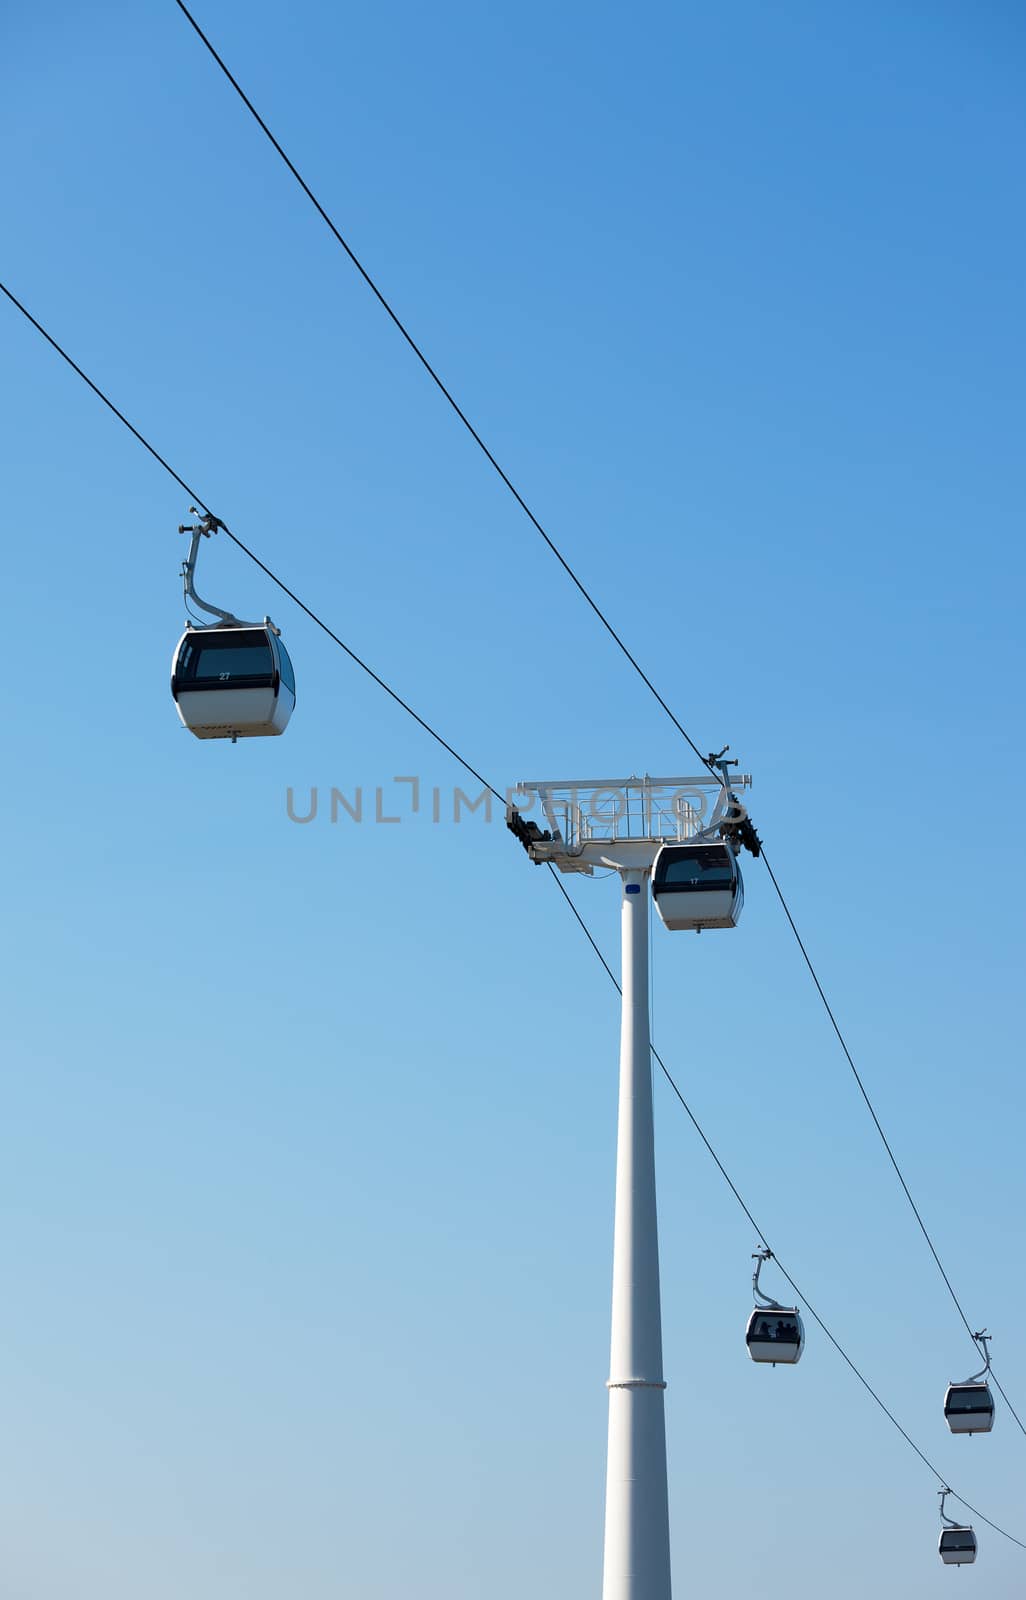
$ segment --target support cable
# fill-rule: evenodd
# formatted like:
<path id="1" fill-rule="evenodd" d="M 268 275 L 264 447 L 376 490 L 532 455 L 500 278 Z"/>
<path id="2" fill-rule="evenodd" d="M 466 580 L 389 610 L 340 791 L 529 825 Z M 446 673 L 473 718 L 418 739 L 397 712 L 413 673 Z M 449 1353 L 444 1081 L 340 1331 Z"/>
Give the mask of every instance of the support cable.
<path id="1" fill-rule="evenodd" d="M 266 565 L 258 556 L 219 519 L 215 519 L 222 530 L 335 644 L 454 759 L 504 805 L 506 798 L 396 692 Z M 0 290 L 154 459 L 209 517 L 215 516 L 203 500 L 1 281 Z M 779 1268 L 798 1298 L 872 1398 L 925 1465 L 943 1485 L 946 1480 L 894 1416 L 805 1297 L 774 1253 Z M 763 1233 L 654 1045 L 650 1051 L 718 1169 L 755 1232 L 769 1248 Z M 555 869 L 548 863 L 550 874 L 614 987 L 621 994 L 621 986 Z M 952 1490 L 950 1494 L 983 1522 L 1024 1550 L 1026 1543 L 1006 1531 Z"/>

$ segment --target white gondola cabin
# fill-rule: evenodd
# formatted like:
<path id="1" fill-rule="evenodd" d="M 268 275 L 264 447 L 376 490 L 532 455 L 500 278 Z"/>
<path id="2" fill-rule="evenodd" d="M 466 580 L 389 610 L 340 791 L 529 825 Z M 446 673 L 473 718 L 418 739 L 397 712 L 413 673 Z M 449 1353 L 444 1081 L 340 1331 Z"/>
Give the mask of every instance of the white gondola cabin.
<path id="1" fill-rule="evenodd" d="M 941 1561 L 947 1565 L 961 1565 L 975 1562 L 977 1551 L 977 1539 L 971 1526 L 960 1525 L 947 1516 L 945 1509 L 946 1498 L 953 1492 L 945 1485 L 938 1492 L 940 1503 L 940 1514 L 943 1525 L 940 1534 L 938 1548 Z"/>
<path id="2" fill-rule="evenodd" d="M 950 1432 L 957 1434 L 990 1433 L 994 1423 L 994 1399 L 987 1382 L 990 1366 L 989 1346 L 992 1337 L 983 1329 L 971 1335 L 985 1359 L 984 1367 L 960 1383 L 950 1383 L 945 1393 L 944 1413 Z"/>
<path id="3" fill-rule="evenodd" d="M 945 1526 L 941 1531 L 939 1541 L 939 1553 L 943 1563 L 957 1565 L 974 1563 L 977 1555 L 977 1539 L 971 1526 Z"/>
<path id="4" fill-rule="evenodd" d="M 656 857 L 653 873 L 652 890 L 657 910 L 665 926 L 672 931 L 732 928 L 737 925 L 743 904 L 743 883 L 738 863 L 729 845 L 722 841 L 664 844 Z"/>
<path id="5" fill-rule="evenodd" d="M 761 1246 L 752 1256 L 757 1263 L 753 1276 L 752 1285 L 755 1304 L 746 1328 L 746 1344 L 750 1358 L 755 1362 L 775 1364 L 796 1364 L 800 1359 L 804 1346 L 804 1326 L 797 1308 L 783 1306 L 759 1288 L 761 1271 L 766 1262 L 772 1259 L 772 1253 L 767 1246 Z"/>
<path id="6" fill-rule="evenodd" d="M 945 1395 L 944 1413 L 950 1432 L 957 1434 L 987 1433 L 993 1429 L 995 1409 L 993 1396 L 986 1382 L 966 1382 L 958 1384 L 949 1384 Z"/>
<path id="7" fill-rule="evenodd" d="M 188 627 L 177 645 L 172 664 L 171 688 L 181 723 L 200 739 L 232 739 L 281 735 L 288 723 L 296 702 L 295 680 L 292 664 L 276 628 L 269 621 L 262 625 L 241 624 Z"/>
<path id="8" fill-rule="evenodd" d="M 800 1358 L 804 1347 L 804 1328 L 798 1309 L 757 1307 L 751 1314 L 746 1331 L 746 1344 L 752 1361 L 776 1364 L 796 1364 Z"/>

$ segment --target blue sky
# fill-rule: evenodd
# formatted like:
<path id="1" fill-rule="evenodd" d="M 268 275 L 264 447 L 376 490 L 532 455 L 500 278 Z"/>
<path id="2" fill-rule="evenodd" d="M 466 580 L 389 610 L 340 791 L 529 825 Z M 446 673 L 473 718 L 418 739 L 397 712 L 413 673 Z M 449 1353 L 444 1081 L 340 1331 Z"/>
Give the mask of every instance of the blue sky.
<path id="1" fill-rule="evenodd" d="M 496 822 L 290 823 L 285 789 L 384 787 L 408 773 L 450 796 L 461 772 L 223 539 L 204 549 L 200 592 L 284 627 L 300 697 L 287 737 L 233 748 L 195 742 L 178 727 L 166 679 L 180 625 L 183 496 L 11 309 L 0 307 L 8 683 L 2 1117 L 5 1590 L 15 1600 L 242 1599 L 477 1600 L 599 1592 L 617 1035 L 615 996 L 557 895 Z M 199 18 L 507 469 L 704 750 L 729 742 L 753 776 L 752 810 L 910 1183 L 971 1317 L 992 1329 L 995 1366 L 1025 1418 L 1021 1031 L 1021 494 L 1023 19 L 1013 5 L 730 6 L 293 7 L 208 0 Z M 499 787 L 523 777 L 691 771 L 691 757 L 464 434 L 171 4 L 41 5 L 6 18 L 3 278 L 231 526 Z M 736 935 L 655 937 L 655 1037 L 712 1140 L 793 1275 L 913 1436 L 964 1496 L 1023 1539 L 1025 1439 L 1004 1412 L 989 1439 L 949 1439 L 939 1403 L 973 1358 L 757 864 Z M 744 1355 L 752 1233 L 664 1084 L 656 1088 L 672 1527 L 678 1592 L 930 1596 L 941 1583 L 934 1481 L 815 1331 L 796 1371 L 756 1370 Z M 1021 1594 L 1026 1554 L 984 1528 L 971 1584 L 990 1600 Z M 616 959 L 617 894 L 609 880 L 572 887 L 609 959 Z"/>

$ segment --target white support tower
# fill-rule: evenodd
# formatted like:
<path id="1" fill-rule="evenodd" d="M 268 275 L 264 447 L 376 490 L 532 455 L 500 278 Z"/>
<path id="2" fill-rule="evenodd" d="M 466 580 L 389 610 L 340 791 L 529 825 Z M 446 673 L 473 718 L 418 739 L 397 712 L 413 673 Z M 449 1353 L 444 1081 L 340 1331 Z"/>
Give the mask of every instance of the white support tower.
<path id="1" fill-rule="evenodd" d="M 698 778 L 641 778 L 519 785 L 508 821 L 534 861 L 551 863 L 562 871 L 592 874 L 596 866 L 616 869 L 621 880 L 622 996 L 614 1242 L 604 1558 L 602 1600 L 671 1600 L 671 1583 L 655 1166 L 649 1000 L 648 898 L 653 864 L 662 844 L 715 836 L 731 804 L 731 791 L 708 775 Z M 748 775 L 730 779 L 731 790 L 750 784 Z M 529 815 L 537 807 L 544 826 Z"/>
<path id="2" fill-rule="evenodd" d="M 613 1269 L 603 1600 L 670 1600 L 671 1592 L 660 1294 L 649 1016 L 648 894 L 650 866 L 622 867 L 622 1002 Z"/>

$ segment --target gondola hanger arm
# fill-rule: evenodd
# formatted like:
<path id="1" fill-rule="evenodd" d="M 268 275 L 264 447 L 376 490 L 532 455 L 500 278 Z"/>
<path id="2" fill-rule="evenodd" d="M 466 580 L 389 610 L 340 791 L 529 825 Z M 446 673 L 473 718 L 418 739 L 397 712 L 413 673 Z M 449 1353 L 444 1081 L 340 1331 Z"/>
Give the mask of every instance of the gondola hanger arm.
<path id="1" fill-rule="evenodd" d="M 990 1370 L 991 1362 L 988 1346 L 992 1337 L 987 1332 L 985 1328 L 972 1334 L 973 1338 L 985 1359 L 985 1365 L 980 1371 L 965 1381 L 971 1383 L 985 1381 Z"/>
<path id="2" fill-rule="evenodd" d="M 198 596 L 194 584 L 195 571 L 201 539 L 211 537 L 223 524 L 212 514 L 206 513 L 196 523 L 179 525 L 178 532 L 191 534 L 189 554 L 183 563 L 181 572 L 186 603 L 190 602 L 200 609 L 227 624 L 236 625 L 241 621 L 233 614 L 206 602 Z M 198 516 L 197 508 L 192 506 L 189 512 Z"/>
<path id="3" fill-rule="evenodd" d="M 777 1301 L 760 1289 L 759 1281 L 762 1265 L 773 1258 L 773 1253 L 769 1248 L 764 1246 L 752 1254 L 752 1259 L 756 1261 L 757 1265 L 753 1275 L 753 1295 L 756 1305 L 762 1309 L 771 1310 L 784 1310 L 785 1308 Z"/>

